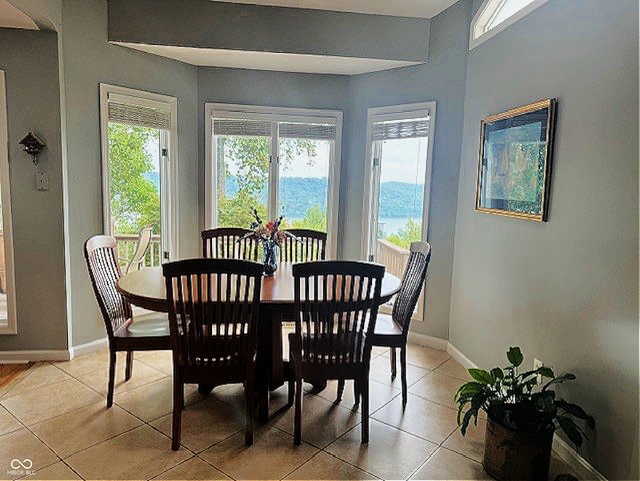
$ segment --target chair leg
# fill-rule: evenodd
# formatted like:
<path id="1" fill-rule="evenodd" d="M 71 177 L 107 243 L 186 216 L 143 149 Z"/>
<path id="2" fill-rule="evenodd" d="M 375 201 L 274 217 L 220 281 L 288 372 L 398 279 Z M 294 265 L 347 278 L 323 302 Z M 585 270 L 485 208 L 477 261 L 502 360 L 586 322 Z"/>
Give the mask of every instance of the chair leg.
<path id="1" fill-rule="evenodd" d="M 175 451 L 179 450 L 181 439 L 181 417 L 184 401 L 184 396 L 183 385 L 178 375 L 174 372 L 174 381 L 173 392 L 174 396 L 173 403 L 172 436 L 172 443 L 171 448 Z"/>
<path id="2" fill-rule="evenodd" d="M 360 403 L 360 393 L 361 395 L 360 388 L 360 383 L 358 379 L 357 378 L 353 380 L 354 398 L 354 407 L 358 406 Z"/>
<path id="3" fill-rule="evenodd" d="M 111 408 L 113 404 L 114 390 L 115 380 L 116 358 L 116 351 L 110 351 L 109 374 L 108 386 L 107 401 L 107 408 Z"/>
<path id="4" fill-rule="evenodd" d="M 361 429 L 362 427 L 361 440 L 362 444 L 365 444 L 369 442 L 369 381 L 368 372 L 366 372 L 362 380 L 361 385 L 361 395 L 362 399 L 361 412 Z"/>
<path id="5" fill-rule="evenodd" d="M 340 379 L 338 380 L 337 397 L 335 403 L 339 403 L 342 399 L 344 391 L 345 385 L 345 379 Z"/>
<path id="6" fill-rule="evenodd" d="M 299 445 L 301 444 L 302 402 L 302 393 L 303 389 L 302 380 L 300 377 L 296 379 L 295 400 L 294 425 L 294 444 Z"/>
<path id="7" fill-rule="evenodd" d="M 395 379 L 397 374 L 396 367 L 396 348 L 391 346 L 390 350 L 390 354 L 391 374 L 391 379 L 393 380 Z"/>
<path id="8" fill-rule="evenodd" d="M 246 425 L 245 430 L 245 444 L 250 447 L 253 443 L 253 419 L 254 415 L 253 402 L 253 372 L 251 369 L 247 376 L 244 388 L 245 400 L 245 421 Z"/>
<path id="9" fill-rule="evenodd" d="M 133 361 L 133 351 L 127 351 L 126 359 L 125 376 L 125 382 L 129 380 L 131 380 L 130 379 L 132 375 Z"/>
<path id="10" fill-rule="evenodd" d="M 406 345 L 401 347 L 400 356 L 401 372 L 402 390 L 402 395 L 403 411 L 405 407 L 407 402 L 407 393 L 406 356 Z"/>
<path id="11" fill-rule="evenodd" d="M 294 405 L 295 391 L 295 381 L 288 381 L 287 403 L 287 406 L 290 407 Z"/>

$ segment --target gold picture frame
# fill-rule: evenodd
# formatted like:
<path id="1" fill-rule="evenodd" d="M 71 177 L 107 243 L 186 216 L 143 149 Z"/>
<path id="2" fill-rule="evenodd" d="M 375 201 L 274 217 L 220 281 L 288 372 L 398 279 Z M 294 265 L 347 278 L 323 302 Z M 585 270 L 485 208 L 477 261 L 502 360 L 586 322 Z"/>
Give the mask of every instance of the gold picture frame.
<path id="1" fill-rule="evenodd" d="M 480 212 L 542 222 L 548 219 L 549 194 L 557 104 L 557 99 L 550 98 L 486 117 L 481 120 L 475 210 Z"/>

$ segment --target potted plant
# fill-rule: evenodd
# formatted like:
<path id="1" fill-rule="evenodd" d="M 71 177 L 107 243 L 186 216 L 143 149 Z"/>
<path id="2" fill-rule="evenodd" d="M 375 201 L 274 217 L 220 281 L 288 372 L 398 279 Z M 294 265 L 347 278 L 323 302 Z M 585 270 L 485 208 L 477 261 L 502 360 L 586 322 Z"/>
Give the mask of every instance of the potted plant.
<path id="1" fill-rule="evenodd" d="M 479 410 L 484 410 L 488 417 L 485 438 L 483 465 L 488 474 L 499 480 L 546 481 L 548 477 L 553 434 L 556 429 L 561 429 L 576 446 L 581 446 L 586 435 L 575 419 L 581 420 L 594 430 L 595 420 L 580 407 L 557 397 L 553 388 L 558 384 L 575 379 L 575 375 L 568 373 L 558 376 L 547 366 L 519 373 L 519 369 L 524 359 L 519 347 L 510 347 L 506 355 L 510 365 L 504 368 L 497 367 L 490 370 L 472 369 L 467 370 L 473 380 L 461 385 L 455 396 L 458 407 L 458 423 L 464 436 L 473 417 L 476 424 Z"/>

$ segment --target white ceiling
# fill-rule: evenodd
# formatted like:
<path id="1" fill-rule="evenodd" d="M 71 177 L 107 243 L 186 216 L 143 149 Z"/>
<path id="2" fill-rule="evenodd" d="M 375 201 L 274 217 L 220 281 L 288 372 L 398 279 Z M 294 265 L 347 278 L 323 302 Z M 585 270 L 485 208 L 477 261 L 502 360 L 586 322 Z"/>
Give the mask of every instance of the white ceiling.
<path id="1" fill-rule="evenodd" d="M 28 16 L 5 0 L 0 0 L 0 28 L 13 28 L 34 30 L 38 30 L 38 27 L 34 21 Z"/>
<path id="2" fill-rule="evenodd" d="M 113 43 L 134 49 L 166 57 L 194 65 L 201 66 L 239 68 L 246 69 L 323 74 L 352 75 L 419 64 L 418 62 L 388 60 L 301 54 L 216 49 L 153 45 L 122 42 Z"/>
<path id="3" fill-rule="evenodd" d="M 432 18 L 459 0 L 212 0 L 236 3 L 290 7 L 349 12 L 423 18 Z"/>

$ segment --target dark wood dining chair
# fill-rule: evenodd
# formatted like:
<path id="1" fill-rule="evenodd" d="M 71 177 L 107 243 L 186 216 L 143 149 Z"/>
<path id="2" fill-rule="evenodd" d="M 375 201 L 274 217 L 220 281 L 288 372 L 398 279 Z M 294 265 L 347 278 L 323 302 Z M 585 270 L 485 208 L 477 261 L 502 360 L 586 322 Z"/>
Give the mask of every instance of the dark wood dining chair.
<path id="1" fill-rule="evenodd" d="M 133 352 L 148 350 L 167 350 L 171 348 L 167 315 L 159 313 L 151 313 L 137 316 L 133 319 L 131 306 L 127 300 L 116 290 L 116 284 L 121 275 L 121 271 L 116 250 L 116 239 L 111 236 L 99 235 L 89 238 L 84 245 L 84 254 L 91 282 L 107 331 L 110 355 L 107 403 L 107 407 L 111 407 L 113 402 L 116 362 L 116 353 L 121 350 L 126 352 L 125 382 L 131 378 L 133 365 Z"/>
<path id="2" fill-rule="evenodd" d="M 210 229 L 201 232 L 202 242 L 202 254 L 204 258 L 225 259 L 236 259 L 254 261 L 258 261 L 258 241 L 250 238 L 244 239 L 241 238 L 252 231 L 243 228 L 225 227 Z"/>
<path id="3" fill-rule="evenodd" d="M 410 253 L 401 284 L 400 290 L 395 299 L 391 315 L 379 313 L 373 337 L 373 346 L 390 347 L 391 376 L 393 380 L 396 376 L 396 348 L 400 348 L 400 356 L 403 409 L 407 402 L 406 355 L 407 338 L 412 317 L 426 277 L 431 255 L 431 247 L 429 243 L 421 241 L 412 243 L 410 247 Z"/>
<path id="4" fill-rule="evenodd" d="M 307 262 L 325 260 L 326 254 L 327 233 L 309 229 L 287 229 L 288 232 L 295 236 L 296 240 L 287 236 L 281 246 L 281 260 L 295 262 Z"/>
<path id="5" fill-rule="evenodd" d="M 180 444 L 181 430 L 181 413 L 184 406 L 184 383 L 206 384 L 213 386 L 230 383 L 244 383 L 246 420 L 245 443 L 250 446 L 253 442 L 253 391 L 262 273 L 262 264 L 233 259 L 188 259 L 163 265 L 169 314 L 170 334 L 173 353 L 173 381 L 174 389 L 173 408 L 172 449 L 177 450 Z"/>
<path id="6" fill-rule="evenodd" d="M 295 392 L 294 443 L 299 445 L 301 441 L 302 421 L 302 379 L 326 380 L 333 379 L 353 379 L 357 388 L 356 392 L 361 401 L 362 430 L 361 439 L 363 444 L 369 441 L 369 370 L 372 344 L 371 339 L 374 331 L 385 267 L 377 264 L 349 261 L 322 261 L 293 265 L 294 289 L 295 332 L 290 334 L 290 361 L 295 379 L 289 382 L 289 403 Z"/>

